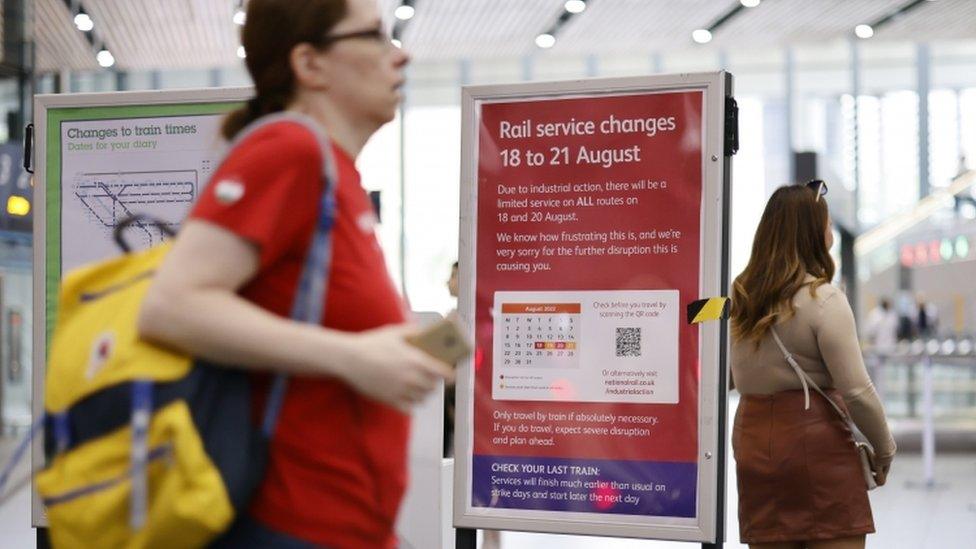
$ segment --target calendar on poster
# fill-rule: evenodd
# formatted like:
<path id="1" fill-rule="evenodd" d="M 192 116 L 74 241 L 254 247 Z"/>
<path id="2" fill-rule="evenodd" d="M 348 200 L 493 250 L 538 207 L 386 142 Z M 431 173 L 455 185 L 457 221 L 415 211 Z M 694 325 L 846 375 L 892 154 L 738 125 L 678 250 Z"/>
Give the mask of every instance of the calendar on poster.
<path id="1" fill-rule="evenodd" d="M 493 376 L 492 395 L 494 400 L 527 401 L 673 403 L 678 402 L 678 292 L 671 290 L 639 291 L 541 292 L 496 292 L 493 312 Z"/>
<path id="2" fill-rule="evenodd" d="M 461 317 L 470 327 L 476 353 L 460 376 L 456 446 L 455 525 L 472 527 L 707 541 L 717 536 L 718 455 L 724 455 L 716 425 L 724 396 L 721 322 L 700 326 L 687 323 L 684 310 L 692 301 L 724 294 L 727 229 L 723 200 L 728 178 L 721 141 L 728 75 L 716 73 L 578 82 L 465 88 L 462 156 Z"/>

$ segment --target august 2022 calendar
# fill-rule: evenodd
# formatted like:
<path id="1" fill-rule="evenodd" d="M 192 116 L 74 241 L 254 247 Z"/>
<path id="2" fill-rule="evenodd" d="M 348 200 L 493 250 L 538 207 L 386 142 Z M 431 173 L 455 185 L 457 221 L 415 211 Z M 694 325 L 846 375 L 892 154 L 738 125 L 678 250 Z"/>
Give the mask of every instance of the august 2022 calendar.
<path id="1" fill-rule="evenodd" d="M 493 398 L 500 400 L 609 402 L 678 403 L 678 290 L 623 291 L 537 292 L 495 292 L 493 313 Z"/>
<path id="2" fill-rule="evenodd" d="M 502 311 L 501 333 L 503 337 L 501 353 L 502 366 L 523 366 L 535 368 L 573 368 L 579 366 L 579 358 L 577 346 L 577 331 L 581 307 L 581 303 L 503 303 Z"/>

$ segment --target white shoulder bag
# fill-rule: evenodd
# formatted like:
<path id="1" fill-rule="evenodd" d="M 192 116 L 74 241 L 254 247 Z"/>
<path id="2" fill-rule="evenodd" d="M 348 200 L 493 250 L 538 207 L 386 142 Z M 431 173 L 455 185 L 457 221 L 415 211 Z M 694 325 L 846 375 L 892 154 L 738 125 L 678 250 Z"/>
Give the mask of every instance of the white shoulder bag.
<path id="1" fill-rule="evenodd" d="M 875 453 L 870 444 L 856 428 L 850 416 L 843 410 L 801 369 L 774 329 L 770 328 L 773 337 L 783 354 L 786 360 L 800 379 L 803 387 L 805 400 L 805 409 L 809 409 L 809 390 L 808 386 L 812 386 L 831 406 L 849 427 L 855 438 L 854 445 L 859 457 L 863 475 L 869 491 L 878 487 L 875 477 Z"/>

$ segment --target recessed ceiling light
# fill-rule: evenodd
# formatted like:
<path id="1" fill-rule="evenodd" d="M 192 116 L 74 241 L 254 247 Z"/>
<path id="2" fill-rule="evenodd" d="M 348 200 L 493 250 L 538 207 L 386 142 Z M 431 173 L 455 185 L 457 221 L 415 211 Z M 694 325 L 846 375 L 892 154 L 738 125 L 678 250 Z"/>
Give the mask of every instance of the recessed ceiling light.
<path id="1" fill-rule="evenodd" d="M 704 44 L 710 42 L 712 39 L 712 34 L 709 30 L 705 29 L 698 29 L 692 32 L 692 37 L 694 41 L 700 44 Z"/>
<path id="2" fill-rule="evenodd" d="M 104 68 L 109 68 L 115 64 L 115 59 L 111 52 L 106 49 L 103 49 L 97 53 L 96 59 L 100 66 Z"/>
<path id="3" fill-rule="evenodd" d="M 85 32 L 91 31 L 94 27 L 94 22 L 88 14 L 82 12 L 77 14 L 74 18 L 74 23 L 79 30 Z"/>
<path id="4" fill-rule="evenodd" d="M 391 43 L 396 47 L 398 48 L 402 48 L 402 44 L 401 40 L 397 39 L 391 39 Z"/>
<path id="5" fill-rule="evenodd" d="M 233 22 L 237 25 L 241 26 L 245 24 L 246 18 L 246 13 L 243 9 L 239 8 L 235 12 L 233 16 Z"/>
<path id="6" fill-rule="evenodd" d="M 547 49 L 553 47 L 556 41 L 555 37 L 551 34 L 547 33 L 544 33 L 537 36 L 535 40 L 536 45 L 540 48 Z"/>
<path id="7" fill-rule="evenodd" d="M 246 51 L 243 45 L 242 45 L 237 48 L 237 56 L 242 59 L 246 58 Z"/>
<path id="8" fill-rule="evenodd" d="M 855 27 L 855 35 L 860 38 L 865 39 L 871 38 L 874 34 L 874 30 L 870 25 L 864 24 L 860 24 Z"/>
<path id="9" fill-rule="evenodd" d="M 394 14 L 397 19 L 405 21 L 411 19 L 415 14 L 415 7 L 408 5 L 402 5 L 397 7 Z"/>
<path id="10" fill-rule="evenodd" d="M 586 8 L 586 3 L 582 0 L 566 0 L 564 7 L 566 11 L 571 13 L 576 14 L 583 12 Z"/>
<path id="11" fill-rule="evenodd" d="M 741 4 L 745 7 L 750 8 L 758 6 L 761 2 L 761 0 L 740 0 Z"/>

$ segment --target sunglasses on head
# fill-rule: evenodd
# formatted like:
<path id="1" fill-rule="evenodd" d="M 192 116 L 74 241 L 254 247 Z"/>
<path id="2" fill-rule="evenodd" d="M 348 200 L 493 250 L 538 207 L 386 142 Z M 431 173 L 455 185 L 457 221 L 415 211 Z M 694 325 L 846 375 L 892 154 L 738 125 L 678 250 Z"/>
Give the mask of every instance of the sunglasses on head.
<path id="1" fill-rule="evenodd" d="M 823 180 L 815 179 L 808 182 L 804 184 L 807 188 L 811 189 L 816 195 L 816 201 L 819 201 L 820 197 L 826 195 L 828 191 L 827 185 Z"/>

